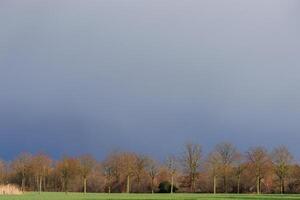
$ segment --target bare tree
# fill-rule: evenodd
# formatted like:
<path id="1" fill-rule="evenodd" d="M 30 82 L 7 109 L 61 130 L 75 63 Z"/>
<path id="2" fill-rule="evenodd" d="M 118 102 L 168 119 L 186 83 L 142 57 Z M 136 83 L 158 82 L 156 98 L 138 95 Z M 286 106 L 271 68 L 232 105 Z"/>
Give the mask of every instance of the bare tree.
<path id="1" fill-rule="evenodd" d="M 133 153 L 127 152 L 120 154 L 121 163 L 121 167 L 122 171 L 126 178 L 126 193 L 130 193 L 131 187 L 131 178 L 134 173 L 134 169 L 136 161 L 137 156 Z"/>
<path id="2" fill-rule="evenodd" d="M 47 155 L 41 154 L 39 154 L 33 157 L 32 158 L 31 164 L 32 172 L 34 175 L 37 181 L 37 187 L 40 194 L 42 191 L 42 184 L 47 175 L 48 174 L 51 167 L 52 161 Z"/>
<path id="3" fill-rule="evenodd" d="M 60 161 L 59 161 L 57 165 L 57 169 L 59 170 L 62 181 L 62 190 L 66 192 L 66 193 L 68 192 L 70 180 L 74 178 L 78 172 L 78 160 L 74 158 L 66 157 L 65 157 Z"/>
<path id="4" fill-rule="evenodd" d="M 253 148 L 249 148 L 251 149 L 247 152 L 247 158 L 254 170 L 256 179 L 256 188 L 257 194 L 260 194 L 261 192 L 261 181 L 264 175 L 266 167 L 269 161 L 269 157 L 266 149 L 262 147 L 257 147 Z"/>
<path id="5" fill-rule="evenodd" d="M 212 177 L 213 177 L 213 193 L 216 194 L 217 192 L 217 179 L 219 172 L 218 174 L 221 165 L 220 160 L 220 155 L 214 151 L 208 155 L 207 164 L 207 168 L 208 168 L 210 172 Z"/>
<path id="6" fill-rule="evenodd" d="M 21 176 L 21 187 L 23 193 L 25 190 L 26 178 L 29 174 L 30 172 L 30 168 L 32 157 L 32 155 L 28 153 L 22 153 L 13 161 L 12 166 L 12 167 L 15 171 L 15 172 Z"/>
<path id="7" fill-rule="evenodd" d="M 227 182 L 228 172 L 236 158 L 237 153 L 236 149 L 232 144 L 228 143 L 221 143 L 217 145 L 216 144 L 215 151 L 219 156 L 218 157 L 220 160 L 221 167 L 223 179 L 223 183 L 224 191 L 226 194 L 228 191 L 228 186 Z"/>
<path id="8" fill-rule="evenodd" d="M 190 143 L 186 144 L 184 154 L 182 159 L 183 163 L 183 165 L 189 176 L 189 180 L 190 190 L 191 192 L 195 192 L 196 190 L 196 179 L 197 175 L 200 165 L 201 156 L 202 150 L 200 145 L 199 144 L 195 144 Z"/>
<path id="9" fill-rule="evenodd" d="M 83 180 L 83 191 L 86 195 L 87 189 L 87 183 L 88 175 L 91 173 L 95 166 L 97 162 L 96 161 L 91 155 L 84 155 L 80 157 L 79 158 L 79 171 L 81 176 Z"/>
<path id="10" fill-rule="evenodd" d="M 148 158 L 147 161 L 146 167 L 146 171 L 147 171 L 151 179 L 151 192 L 154 193 L 154 181 L 157 175 L 159 170 L 158 165 L 158 164 L 155 160 Z"/>
<path id="11" fill-rule="evenodd" d="M 285 189 L 285 178 L 287 177 L 289 170 L 291 164 L 293 160 L 293 157 L 289 151 L 285 146 L 279 146 L 272 151 L 271 155 L 272 161 L 274 168 L 276 176 L 279 178 L 280 186 L 280 193 L 283 194 Z"/>
<path id="12" fill-rule="evenodd" d="M 237 183 L 237 192 L 239 195 L 240 191 L 240 187 L 241 177 L 242 175 L 246 169 L 247 165 L 245 163 L 245 156 L 239 153 L 238 153 L 236 157 L 236 160 L 233 167 L 234 173 L 235 177 L 236 175 Z"/>
<path id="13" fill-rule="evenodd" d="M 6 161 L 0 160 L 0 184 L 4 184 L 5 182 L 7 172 L 6 168 L 7 170 L 7 166 L 5 162 Z"/>
<path id="14" fill-rule="evenodd" d="M 122 154 L 120 152 L 116 152 L 116 151 L 109 154 L 103 163 L 104 167 L 104 173 L 105 175 L 109 194 L 113 189 L 116 191 L 121 191 L 121 181 L 122 177 L 121 177 L 123 169 L 123 164 L 121 158 Z"/>
<path id="15" fill-rule="evenodd" d="M 136 158 L 136 164 L 135 162 L 134 172 L 136 177 L 137 187 L 138 185 L 138 190 L 140 190 L 141 178 L 142 175 L 145 170 L 145 169 L 147 162 L 148 158 L 146 156 L 142 155 L 138 155 Z"/>
<path id="16" fill-rule="evenodd" d="M 168 156 L 166 162 L 167 168 L 171 177 L 171 193 L 173 193 L 174 189 L 174 177 L 176 173 L 178 167 L 177 164 L 177 160 L 175 156 L 171 155 L 172 156 Z"/>
<path id="17" fill-rule="evenodd" d="M 112 152 L 102 163 L 97 163 L 90 155 L 86 155 L 78 157 L 64 157 L 59 160 L 53 160 L 49 157 L 43 154 L 37 154 L 33 156 L 25 153 L 19 155 L 11 162 L 9 161 L 5 162 L 0 160 L 0 184 L 16 184 L 24 191 L 37 191 L 94 192 L 155 192 L 157 188 L 162 192 L 172 192 L 177 190 L 177 185 L 180 192 L 214 192 L 212 193 L 223 192 L 252 193 L 257 191 L 258 195 L 263 192 L 268 193 L 300 193 L 300 163 L 294 162 L 293 157 L 286 147 L 282 146 L 273 149 L 270 154 L 262 147 L 257 147 L 251 148 L 244 154 L 239 153 L 232 144 L 222 143 L 217 145 L 208 155 L 202 164 L 202 153 L 200 145 L 196 144 L 187 144 L 184 149 L 184 154 L 171 156 L 167 157 L 163 166 L 153 158 L 139 155 L 132 152 Z"/>
<path id="18" fill-rule="evenodd" d="M 108 192 L 109 194 L 111 193 L 111 189 L 112 181 L 114 174 L 114 170 L 113 166 L 109 165 L 108 163 L 104 163 L 103 167 L 104 173 L 105 178 L 107 187 L 108 188 Z"/>

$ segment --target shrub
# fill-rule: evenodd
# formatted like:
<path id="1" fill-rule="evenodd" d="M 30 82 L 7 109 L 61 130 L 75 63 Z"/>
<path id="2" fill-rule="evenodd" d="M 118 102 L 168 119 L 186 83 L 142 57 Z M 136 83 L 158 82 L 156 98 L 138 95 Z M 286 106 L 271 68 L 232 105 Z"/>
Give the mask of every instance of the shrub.
<path id="1" fill-rule="evenodd" d="M 159 193 L 171 193 L 171 183 L 168 181 L 164 181 L 160 183 L 159 186 Z M 178 189 L 174 184 L 173 188 L 173 192 L 176 192 Z"/>

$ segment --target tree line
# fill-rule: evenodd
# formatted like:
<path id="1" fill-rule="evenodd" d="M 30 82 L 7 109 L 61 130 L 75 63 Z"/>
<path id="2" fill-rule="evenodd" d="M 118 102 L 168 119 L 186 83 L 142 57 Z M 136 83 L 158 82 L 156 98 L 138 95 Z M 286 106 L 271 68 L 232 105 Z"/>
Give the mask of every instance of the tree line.
<path id="1" fill-rule="evenodd" d="M 259 146 L 250 148 L 245 152 L 240 152 L 233 144 L 224 142 L 216 145 L 214 149 L 207 155 L 204 155 L 202 150 L 201 145 L 192 143 L 186 144 L 181 155 L 169 155 L 165 160 L 160 162 L 148 156 L 139 154 L 132 152 L 122 152 L 118 151 L 110 153 L 104 160 L 98 161 L 90 155 L 84 155 L 76 157 L 65 156 L 58 160 L 51 159 L 48 155 L 40 153 L 35 155 L 27 153 L 22 153 L 13 160 L 8 162 L 0 161 L 0 184 L 15 184 L 19 186 L 22 191 L 36 191 L 40 192 L 47 191 L 81 192 L 104 192 L 108 193 L 117 192 L 151 193 L 160 192 L 187 192 L 220 193 L 300 193 L 300 165 L 294 161 L 293 157 L 289 151 L 285 146 L 279 146 L 268 152 L 266 148 Z"/>

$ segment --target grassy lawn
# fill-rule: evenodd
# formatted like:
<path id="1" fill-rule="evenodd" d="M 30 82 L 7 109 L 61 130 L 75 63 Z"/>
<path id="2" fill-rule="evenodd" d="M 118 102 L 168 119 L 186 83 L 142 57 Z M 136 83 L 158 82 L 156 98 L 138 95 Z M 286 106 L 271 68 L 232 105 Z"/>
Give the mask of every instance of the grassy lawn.
<path id="1" fill-rule="evenodd" d="M 40 195 L 37 193 L 28 193 L 18 196 L 0 196 L 0 200 L 126 200 L 130 199 L 135 200 L 191 200 L 198 200 L 196 199 L 203 200 L 249 200 L 253 199 L 256 200 L 291 199 L 295 200 L 296 199 L 300 199 L 300 195 L 258 195 L 260 196 L 254 195 L 243 195 L 225 194 L 227 195 L 221 194 L 216 195 L 208 194 L 172 194 L 174 195 L 166 194 L 109 194 L 111 195 L 105 194 L 86 194 L 86 195 L 78 193 L 71 193 L 67 194 L 63 193 L 43 193 Z"/>

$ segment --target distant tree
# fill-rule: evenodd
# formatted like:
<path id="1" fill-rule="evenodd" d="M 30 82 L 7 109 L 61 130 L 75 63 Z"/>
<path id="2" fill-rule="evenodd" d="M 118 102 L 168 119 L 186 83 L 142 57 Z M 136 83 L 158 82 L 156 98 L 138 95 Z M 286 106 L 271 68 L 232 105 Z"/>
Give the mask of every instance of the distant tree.
<path id="1" fill-rule="evenodd" d="M 91 171 L 88 175 L 87 178 L 87 192 L 94 193 L 102 193 L 107 191 L 107 184 L 105 174 L 102 172 L 104 171 L 103 166 L 104 168 L 103 164 L 95 160 L 95 162 L 96 162 Z M 81 176 L 81 180 L 82 182 L 82 178 Z M 81 187 L 80 189 L 82 189 Z"/>
<path id="2" fill-rule="evenodd" d="M 79 158 L 79 171 L 81 176 L 83 180 L 83 191 L 86 195 L 87 189 L 87 182 L 88 176 L 92 171 L 96 165 L 97 162 L 96 161 L 91 155 L 84 155 L 80 157 Z"/>
<path id="3" fill-rule="evenodd" d="M 201 156 L 202 150 L 200 145 L 199 144 L 195 144 L 190 143 L 186 144 L 184 154 L 182 159 L 184 168 L 187 172 L 189 176 L 189 180 L 190 190 L 191 192 L 195 192 L 196 190 L 196 179 L 197 175 L 200 165 Z"/>
<path id="4" fill-rule="evenodd" d="M 213 193 L 216 194 L 217 192 L 217 179 L 219 172 L 218 174 L 221 165 L 220 160 L 220 155 L 214 151 L 208 155 L 207 164 L 207 168 L 208 168 L 210 173 L 213 178 Z"/>
<path id="5" fill-rule="evenodd" d="M 141 179 L 143 172 L 145 172 L 145 166 L 146 168 L 148 158 L 146 156 L 142 155 L 137 155 L 135 160 L 134 173 L 136 177 L 137 187 L 138 185 L 138 191 L 140 191 Z"/>
<path id="6" fill-rule="evenodd" d="M 171 178 L 171 187 L 170 192 L 173 193 L 174 189 L 173 191 L 174 183 L 174 177 L 176 173 L 178 167 L 177 160 L 175 156 L 171 155 L 172 156 L 168 156 L 166 160 L 166 165 Z"/>
<path id="7" fill-rule="evenodd" d="M 120 158 L 121 162 L 120 161 L 121 167 L 122 172 L 126 178 L 126 193 L 130 193 L 131 185 L 131 178 L 134 174 L 135 167 L 136 161 L 137 156 L 133 153 L 127 152 L 125 152 L 120 154 Z"/>
<path id="8" fill-rule="evenodd" d="M 46 155 L 44 154 L 39 154 L 37 155 L 32 157 L 31 164 L 31 169 L 37 181 L 37 187 L 40 194 L 42 191 L 42 184 L 50 169 L 52 164 L 52 160 Z"/>
<path id="9" fill-rule="evenodd" d="M 245 162 L 245 156 L 239 153 L 237 153 L 235 162 L 233 168 L 234 174 L 237 180 L 237 192 L 239 195 L 240 191 L 241 177 L 245 170 L 246 170 L 247 166 Z"/>
<path id="10" fill-rule="evenodd" d="M 68 157 L 64 157 L 63 159 L 59 161 L 57 165 L 57 169 L 59 170 L 62 181 L 62 190 L 67 193 L 69 189 L 69 185 L 70 181 L 71 180 L 75 177 L 78 172 L 78 160 L 75 158 Z"/>
<path id="11" fill-rule="evenodd" d="M 148 173 L 151 179 L 151 192 L 154 193 L 154 181 L 158 173 L 159 169 L 158 164 L 155 160 L 148 158 L 147 161 L 146 166 L 146 170 Z"/>
<path id="12" fill-rule="evenodd" d="M 4 184 L 5 182 L 7 171 L 7 166 L 5 162 L 6 161 L 0 160 L 0 184 Z"/>
<path id="13" fill-rule="evenodd" d="M 104 174 L 106 178 L 106 185 L 108 188 L 108 190 L 109 194 L 112 190 L 117 191 L 121 191 L 121 187 L 120 187 L 123 180 L 122 181 L 123 166 L 121 158 L 122 154 L 121 152 L 111 152 L 104 161 L 103 164 Z"/>
<path id="14" fill-rule="evenodd" d="M 19 175 L 21 178 L 21 188 L 23 192 L 25 191 L 26 177 L 28 177 L 30 172 L 31 163 L 32 159 L 32 155 L 28 153 L 22 153 L 17 156 L 17 158 L 13 161 L 12 166 L 12 167 L 18 176 Z"/>
<path id="15" fill-rule="evenodd" d="M 19 185 L 22 191 L 49 191 L 57 192 L 62 191 L 69 192 L 151 192 L 172 192 L 178 189 L 176 186 L 180 187 L 180 192 L 200 192 L 207 193 L 212 192 L 215 194 L 220 191 L 225 192 L 250 193 L 256 192 L 259 194 L 263 192 L 268 193 L 300 193 L 300 166 L 298 162 L 294 161 L 292 156 L 287 147 L 279 146 L 273 149 L 270 154 L 264 147 L 254 147 L 249 149 L 245 154 L 241 154 L 232 144 L 226 143 L 219 143 L 203 160 L 201 145 L 192 143 L 185 146 L 183 154 L 168 156 L 162 165 L 156 160 L 150 157 L 137 154 L 133 152 L 124 152 L 116 151 L 107 155 L 106 159 L 101 162 L 97 162 L 91 155 L 85 155 L 77 157 L 64 157 L 59 160 L 52 160 L 49 156 L 42 154 L 37 154 L 33 155 L 24 152 L 11 161 L 4 161 L 0 160 L 0 184 L 14 184 Z"/>
<path id="16" fill-rule="evenodd" d="M 217 156 L 220 160 L 220 167 L 222 171 L 223 180 L 223 184 L 224 192 L 227 193 L 228 191 L 228 185 L 227 181 L 228 177 L 229 169 L 231 169 L 233 162 L 236 160 L 237 156 L 237 151 L 235 147 L 232 144 L 228 143 L 221 143 L 217 145 L 216 144 L 215 151 L 217 155 L 218 153 L 218 156 Z"/>
<path id="17" fill-rule="evenodd" d="M 114 174 L 114 170 L 113 166 L 109 165 L 108 163 L 104 163 L 103 166 L 103 170 L 106 182 L 106 185 L 108 189 L 108 193 L 110 194 L 111 193 L 111 189 L 112 181 Z"/>
<path id="18" fill-rule="evenodd" d="M 254 172 L 256 179 L 256 188 L 257 194 L 260 194 L 261 192 L 261 181 L 263 177 L 266 170 L 266 167 L 270 159 L 269 158 L 268 153 L 266 149 L 262 147 L 257 147 L 253 148 L 250 148 L 247 154 L 248 161 L 250 162 L 251 166 L 254 170 Z"/>
<path id="19" fill-rule="evenodd" d="M 299 183 L 300 177 L 300 168 L 299 164 L 296 164 L 296 163 L 289 166 L 289 171 L 290 175 L 288 179 L 287 184 L 286 191 L 287 189 L 289 193 L 299 193 L 300 191 L 300 181 Z"/>
<path id="20" fill-rule="evenodd" d="M 273 150 L 271 154 L 272 162 L 274 167 L 275 175 L 279 178 L 280 186 L 280 193 L 283 194 L 285 190 L 285 180 L 289 172 L 289 170 L 293 160 L 293 157 L 289 151 L 285 146 L 279 146 Z"/>

